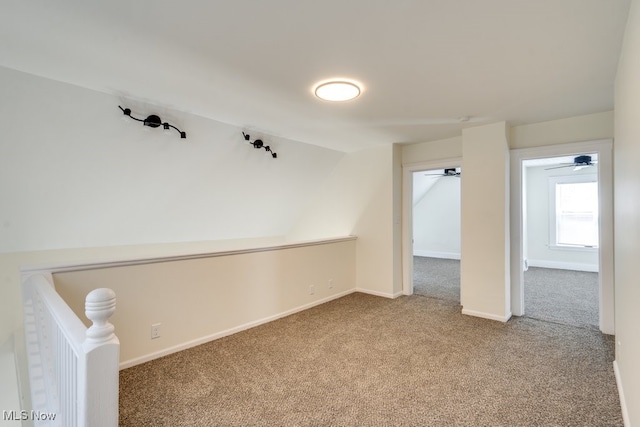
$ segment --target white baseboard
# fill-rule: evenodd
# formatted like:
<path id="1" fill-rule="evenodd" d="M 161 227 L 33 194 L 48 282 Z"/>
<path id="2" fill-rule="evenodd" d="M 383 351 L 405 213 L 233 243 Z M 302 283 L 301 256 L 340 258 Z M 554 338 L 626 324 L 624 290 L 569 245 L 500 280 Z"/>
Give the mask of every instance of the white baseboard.
<path id="1" fill-rule="evenodd" d="M 385 297 L 385 298 L 394 299 L 403 295 L 404 295 L 403 292 L 398 292 L 393 294 L 376 291 L 371 290 L 362 288 L 356 288 L 355 291 L 358 292 L 376 296 Z"/>
<path id="2" fill-rule="evenodd" d="M 250 322 L 219 332 L 193 340 L 171 347 L 139 357 L 120 362 L 119 367 L 120 370 L 125 369 L 140 364 L 193 347 L 246 330 L 308 309 L 356 292 L 356 289 L 351 289 L 295 308 L 290 310 Z"/>
<path id="3" fill-rule="evenodd" d="M 559 269 L 579 271 L 594 272 L 599 272 L 598 264 L 590 264 L 570 262 L 555 261 L 545 260 L 538 260 L 528 259 L 527 262 L 528 267 L 537 267 L 555 269 Z"/>
<path id="4" fill-rule="evenodd" d="M 433 251 L 414 249 L 413 254 L 415 256 L 429 257 L 433 258 L 452 259 L 460 260 L 461 258 L 460 253 L 448 252 Z"/>
<path id="5" fill-rule="evenodd" d="M 624 394 L 622 383 L 620 376 L 619 368 L 617 363 L 618 362 L 614 360 L 613 364 L 615 377 L 620 400 L 623 420 L 624 427 L 630 427 L 630 423 L 628 411 Z"/>
<path id="6" fill-rule="evenodd" d="M 476 311 L 463 308 L 462 310 L 462 314 L 477 317 L 498 321 L 505 323 L 512 317 L 512 313 L 509 312 L 504 316 Z"/>

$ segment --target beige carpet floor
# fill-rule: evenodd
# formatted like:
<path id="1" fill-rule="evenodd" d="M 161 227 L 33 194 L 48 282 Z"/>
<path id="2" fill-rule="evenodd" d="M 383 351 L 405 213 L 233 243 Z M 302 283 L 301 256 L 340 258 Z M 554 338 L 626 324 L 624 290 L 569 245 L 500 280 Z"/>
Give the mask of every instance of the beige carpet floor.
<path id="1" fill-rule="evenodd" d="M 530 267 L 524 274 L 524 284 L 525 316 L 552 322 L 557 322 L 599 330 L 598 273 L 534 267 Z"/>
<path id="2" fill-rule="evenodd" d="M 425 296 L 452 301 L 460 303 L 460 260 L 415 256 L 413 257 L 414 275 L 414 293 Z"/>
<path id="3" fill-rule="evenodd" d="M 598 273 L 531 267 L 523 274 L 524 282 L 525 316 L 537 319 L 599 330 L 598 305 Z M 456 260 L 414 256 L 414 292 L 417 294 L 456 302 L 460 302 L 460 261 Z"/>
<path id="4" fill-rule="evenodd" d="M 462 315 L 458 304 L 417 295 L 393 300 L 356 293 L 297 314 L 219 340 L 121 371 L 120 378 L 120 426 L 622 426 L 622 421 L 613 371 L 613 339 L 593 330 L 523 318 L 513 319 L 506 324 Z"/>

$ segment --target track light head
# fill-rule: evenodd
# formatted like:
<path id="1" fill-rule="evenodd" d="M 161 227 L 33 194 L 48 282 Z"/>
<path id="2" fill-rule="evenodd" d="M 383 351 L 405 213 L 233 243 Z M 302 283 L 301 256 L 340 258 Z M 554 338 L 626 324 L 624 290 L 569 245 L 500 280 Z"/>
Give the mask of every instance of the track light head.
<path id="1" fill-rule="evenodd" d="M 144 119 L 139 119 L 131 115 L 131 110 L 128 108 L 124 108 L 119 106 L 124 115 L 128 116 L 132 119 L 136 121 L 142 122 L 144 126 L 147 126 L 152 128 L 156 128 L 162 125 L 164 129 L 174 128 L 180 135 L 181 139 L 186 139 L 186 132 L 181 131 L 176 127 L 166 122 L 163 123 L 160 117 L 156 115 L 150 115 Z"/>
<path id="2" fill-rule="evenodd" d="M 263 141 L 261 139 L 257 139 L 252 142 L 251 143 L 250 136 L 251 135 L 244 133 L 246 132 L 242 132 L 243 138 L 244 136 L 245 141 L 248 141 L 253 147 L 257 149 L 264 148 L 266 152 L 270 152 L 273 158 L 277 158 L 277 154 L 273 152 L 272 153 L 271 147 L 267 145 L 265 146 Z"/>
<path id="3" fill-rule="evenodd" d="M 155 115 L 150 115 L 144 120 L 143 124 L 146 126 L 153 127 L 151 128 L 156 128 L 160 126 L 162 122 L 159 116 Z"/>

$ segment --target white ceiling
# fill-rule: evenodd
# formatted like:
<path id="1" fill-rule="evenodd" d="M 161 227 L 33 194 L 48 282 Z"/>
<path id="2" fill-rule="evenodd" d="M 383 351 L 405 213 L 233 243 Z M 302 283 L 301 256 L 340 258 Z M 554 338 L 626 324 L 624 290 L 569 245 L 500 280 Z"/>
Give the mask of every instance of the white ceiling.
<path id="1" fill-rule="evenodd" d="M 380 143 L 425 141 L 459 135 L 462 127 L 505 120 L 513 126 L 613 109 L 613 85 L 629 0 L 267 0 L 153 0 L 117 0 L 99 1 L 65 0 L 0 0 L 0 65 L 137 100 L 185 111 L 242 127 L 255 134 L 261 132 L 348 152 Z M 315 81 L 338 76 L 352 78 L 364 83 L 364 92 L 358 99 L 340 104 L 317 100 L 310 91 Z M 460 116 L 472 116 L 470 122 L 458 123 Z"/>

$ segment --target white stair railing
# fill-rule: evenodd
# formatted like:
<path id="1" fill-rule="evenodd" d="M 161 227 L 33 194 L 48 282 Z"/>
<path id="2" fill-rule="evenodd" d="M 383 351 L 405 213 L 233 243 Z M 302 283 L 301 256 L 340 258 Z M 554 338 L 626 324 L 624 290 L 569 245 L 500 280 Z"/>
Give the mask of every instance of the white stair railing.
<path id="1" fill-rule="evenodd" d="M 118 426 L 119 342 L 114 333 L 114 326 L 107 321 L 115 311 L 116 300 L 114 291 L 104 288 L 96 289 L 88 294 L 85 301 L 85 314 L 94 324 L 87 328 L 56 291 L 50 274 L 34 274 L 23 280 L 23 298 L 26 345 L 33 410 L 27 413 L 28 419 L 33 420 L 35 426 L 94 427 L 114 427 Z"/>

